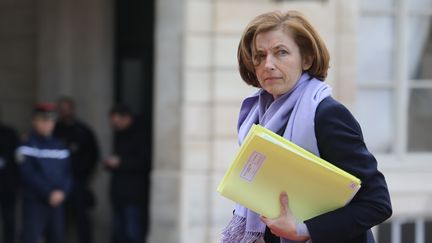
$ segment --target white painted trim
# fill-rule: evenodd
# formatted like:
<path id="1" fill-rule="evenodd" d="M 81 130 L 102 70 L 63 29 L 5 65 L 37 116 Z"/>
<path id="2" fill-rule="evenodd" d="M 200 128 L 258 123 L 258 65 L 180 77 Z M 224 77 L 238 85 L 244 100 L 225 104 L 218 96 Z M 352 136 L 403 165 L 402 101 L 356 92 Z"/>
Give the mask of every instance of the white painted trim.
<path id="1" fill-rule="evenodd" d="M 397 52 L 396 69 L 396 78 L 398 81 L 396 87 L 396 94 L 394 97 L 394 102 L 396 105 L 396 110 L 395 118 L 396 123 L 394 128 L 395 140 L 393 151 L 395 151 L 397 157 L 402 158 L 406 155 L 407 146 L 408 106 L 409 95 L 408 82 L 408 72 L 407 68 L 408 64 L 407 62 L 408 58 L 407 47 L 407 33 L 408 24 L 407 5 L 406 1 L 402 0 L 397 2 L 396 25 L 396 50 L 400 50 Z"/>
<path id="2" fill-rule="evenodd" d="M 389 89 L 394 91 L 395 117 L 394 135 L 396 133 L 396 138 L 393 144 L 393 153 L 388 155 L 379 155 L 376 157 L 386 157 L 380 162 L 384 168 L 398 168 L 406 163 L 418 169 L 422 166 L 428 168 L 432 168 L 431 164 L 432 158 L 432 153 L 412 153 L 408 152 L 408 115 L 409 97 L 411 89 L 432 89 L 432 80 L 427 79 L 423 80 L 408 80 L 408 64 L 407 35 L 409 26 L 408 21 L 412 15 L 419 15 L 432 16 L 432 9 L 417 9 L 409 10 L 407 0 L 396 1 L 395 7 L 390 9 L 360 9 L 361 15 L 394 15 L 396 23 L 396 35 L 395 37 L 397 54 L 395 68 L 397 71 L 396 76 L 394 81 L 381 82 L 372 81 L 357 84 L 358 90 L 376 90 Z"/>
<path id="3" fill-rule="evenodd" d="M 410 80 L 410 82 L 409 84 L 411 89 L 432 89 L 432 80 L 428 79 L 423 79 L 425 80 Z"/>
<path id="4" fill-rule="evenodd" d="M 359 90 L 366 89 L 394 89 L 396 85 L 394 84 L 398 81 L 393 80 L 389 80 L 384 82 L 382 81 L 373 80 L 370 80 L 366 81 L 362 81 L 362 82 L 357 84 L 357 86 Z"/>
<path id="5" fill-rule="evenodd" d="M 412 16 L 431 16 L 432 14 L 432 8 L 427 8 L 423 9 L 413 9 L 409 10 L 409 15 Z"/>
<path id="6" fill-rule="evenodd" d="M 394 243 L 401 243 L 401 224 L 402 224 L 400 220 L 398 219 L 396 219 L 392 222 L 391 227 L 391 242 Z"/>
<path id="7" fill-rule="evenodd" d="M 363 15 L 395 15 L 396 13 L 396 12 L 395 8 L 384 8 L 380 9 L 365 8 L 361 9 L 360 10 L 360 14 Z"/>
<path id="8" fill-rule="evenodd" d="M 378 162 L 379 167 L 387 171 L 406 171 L 404 172 L 413 171 L 432 171 L 432 153 L 407 153 L 402 159 L 394 154 L 374 154 Z"/>
<path id="9" fill-rule="evenodd" d="M 415 243 L 424 243 L 425 241 L 425 225 L 424 227 L 425 220 L 422 218 L 417 218 L 415 222 Z"/>

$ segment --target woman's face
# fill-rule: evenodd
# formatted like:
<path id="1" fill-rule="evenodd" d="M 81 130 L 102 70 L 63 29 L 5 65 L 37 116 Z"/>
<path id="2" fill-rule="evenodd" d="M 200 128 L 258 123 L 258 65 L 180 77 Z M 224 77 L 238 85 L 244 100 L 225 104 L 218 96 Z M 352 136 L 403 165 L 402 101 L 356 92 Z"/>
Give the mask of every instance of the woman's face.
<path id="1" fill-rule="evenodd" d="M 255 40 L 256 49 L 252 54 L 253 61 L 257 78 L 262 88 L 274 96 L 274 100 L 289 91 L 296 83 L 300 77 L 303 71 L 309 69 L 311 65 L 309 58 L 302 58 L 299 48 L 292 37 L 281 29 L 278 29 L 258 34 Z"/>

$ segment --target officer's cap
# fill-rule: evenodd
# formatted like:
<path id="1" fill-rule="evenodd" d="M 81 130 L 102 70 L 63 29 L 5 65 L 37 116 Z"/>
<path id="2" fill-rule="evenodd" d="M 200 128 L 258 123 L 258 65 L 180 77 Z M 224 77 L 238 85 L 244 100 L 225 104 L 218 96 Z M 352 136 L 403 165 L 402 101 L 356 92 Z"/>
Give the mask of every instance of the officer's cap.
<path id="1" fill-rule="evenodd" d="M 42 103 L 36 103 L 33 108 L 33 117 L 38 116 L 55 119 L 57 117 L 56 106 L 52 103 L 44 102 L 40 102 Z"/>

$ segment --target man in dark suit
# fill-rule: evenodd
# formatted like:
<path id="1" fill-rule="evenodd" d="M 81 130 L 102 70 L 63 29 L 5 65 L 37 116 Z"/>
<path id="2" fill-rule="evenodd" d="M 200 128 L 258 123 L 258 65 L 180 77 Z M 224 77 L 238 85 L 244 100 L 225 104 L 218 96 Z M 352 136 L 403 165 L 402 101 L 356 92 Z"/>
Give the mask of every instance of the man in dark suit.
<path id="1" fill-rule="evenodd" d="M 151 162 L 151 150 L 149 144 L 145 143 L 150 135 L 150 131 L 144 129 L 141 122 L 137 121 L 128 107 L 120 105 L 111 109 L 110 114 L 110 119 L 114 132 L 113 154 L 104 160 L 105 165 L 111 172 L 110 196 L 113 210 L 113 232 L 112 243 L 140 243 L 145 242 L 145 236 L 147 231 L 149 194 Z"/>
<path id="2" fill-rule="evenodd" d="M 74 182 L 70 196 L 66 202 L 66 210 L 68 222 L 74 222 L 76 229 L 79 243 L 93 243 L 93 227 L 90 215 L 90 211 L 95 205 L 95 198 L 93 192 L 90 187 L 91 179 L 94 174 L 99 156 L 99 148 L 94 133 L 90 128 L 76 117 L 75 112 L 75 103 L 71 98 L 63 97 L 57 101 L 57 108 L 59 115 L 54 132 L 54 136 L 60 139 L 66 145 L 70 152 L 70 159 L 73 178 Z"/>

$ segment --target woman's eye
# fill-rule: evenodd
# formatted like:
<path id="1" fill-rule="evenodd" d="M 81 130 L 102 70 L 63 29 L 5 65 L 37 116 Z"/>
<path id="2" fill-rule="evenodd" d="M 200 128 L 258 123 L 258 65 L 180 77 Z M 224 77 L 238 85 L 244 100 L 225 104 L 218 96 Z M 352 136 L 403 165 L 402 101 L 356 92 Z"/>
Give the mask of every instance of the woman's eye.
<path id="1" fill-rule="evenodd" d="M 264 55 L 260 54 L 258 54 L 254 56 L 253 61 L 254 65 L 259 65 L 262 61 L 264 59 Z"/>
<path id="2" fill-rule="evenodd" d="M 289 53 L 285 50 L 279 50 L 277 53 L 280 55 L 285 55 Z"/>

